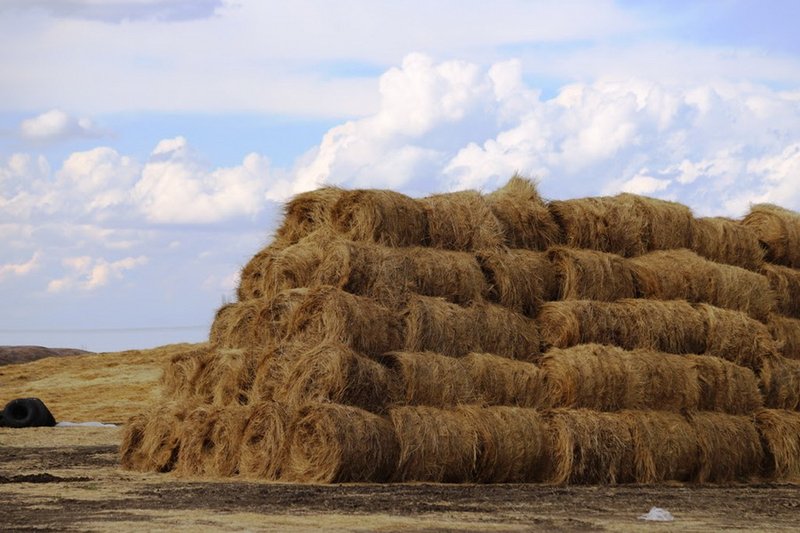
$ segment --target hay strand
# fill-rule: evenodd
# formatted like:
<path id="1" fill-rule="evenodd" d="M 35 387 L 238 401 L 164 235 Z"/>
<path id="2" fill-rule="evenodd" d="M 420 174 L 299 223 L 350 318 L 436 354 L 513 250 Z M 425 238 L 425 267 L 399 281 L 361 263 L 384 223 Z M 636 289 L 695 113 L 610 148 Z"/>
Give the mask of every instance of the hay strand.
<path id="1" fill-rule="evenodd" d="M 746 480 L 758 474 L 764 459 L 764 452 L 751 416 L 736 416 L 713 412 L 696 412 L 688 414 L 688 419 L 697 435 L 699 452 L 699 467 L 692 480 L 698 482 L 726 482 L 738 480 Z"/>

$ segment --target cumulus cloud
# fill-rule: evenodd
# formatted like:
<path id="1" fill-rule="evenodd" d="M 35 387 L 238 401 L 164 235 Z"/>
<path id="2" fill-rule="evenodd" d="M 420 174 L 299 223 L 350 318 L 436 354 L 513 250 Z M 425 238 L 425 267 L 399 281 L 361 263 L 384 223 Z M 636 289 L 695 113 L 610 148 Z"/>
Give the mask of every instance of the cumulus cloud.
<path id="1" fill-rule="evenodd" d="M 20 125 L 20 134 L 25 139 L 35 141 L 45 141 L 60 140 L 72 137 L 96 137 L 101 136 L 101 132 L 97 129 L 89 118 L 75 118 L 60 110 L 54 109 L 29 119 L 23 120 Z"/>
<path id="2" fill-rule="evenodd" d="M 33 255 L 30 260 L 24 262 L 18 263 L 0 264 L 0 281 L 3 281 L 6 277 L 13 276 L 24 276 L 30 273 L 39 267 L 42 255 L 41 251 L 36 251 Z"/>
<path id="3" fill-rule="evenodd" d="M 114 149 L 107 147 L 100 147 L 86 151 L 73 153 L 66 159 L 57 173 L 58 178 L 57 187 L 68 192 L 70 197 L 79 198 L 83 210 L 93 212 L 104 210 L 125 203 L 129 198 L 131 188 L 141 172 L 141 167 L 133 158 L 121 155 Z"/>
<path id="4" fill-rule="evenodd" d="M 80 256 L 76 257 L 69 257 L 62 260 L 62 265 L 67 271 L 65 276 L 49 281 L 47 291 L 53 293 L 76 289 L 86 291 L 91 291 L 107 285 L 113 279 L 122 280 L 124 272 L 146 264 L 148 260 L 147 256 L 127 257 L 116 261 L 110 262 L 103 258 L 93 258 L 89 256 Z"/>
<path id="5" fill-rule="evenodd" d="M 213 15 L 217 9 L 223 5 L 223 0 L 61 0 L 6 0 L 0 7 L 7 9 L 42 9 L 57 17 L 96 20 L 107 22 L 121 22 L 127 20 L 149 19 L 153 20 L 176 21 L 206 18 Z"/>

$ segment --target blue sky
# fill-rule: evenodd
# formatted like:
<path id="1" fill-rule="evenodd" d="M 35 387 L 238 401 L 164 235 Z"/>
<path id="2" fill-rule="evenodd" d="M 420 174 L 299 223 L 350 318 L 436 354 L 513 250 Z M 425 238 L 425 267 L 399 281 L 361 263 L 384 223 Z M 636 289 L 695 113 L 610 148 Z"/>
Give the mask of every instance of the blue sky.
<path id="1" fill-rule="evenodd" d="M 793 25 L 800 17 L 800 3 L 792 1 L 519 1 L 361 2 L 217 0 L 0 0 L 0 267 L 0 344 L 36 344 L 114 350 L 204 339 L 216 308 L 233 297 L 239 269 L 270 237 L 279 220 L 281 203 L 292 195 L 325 184 L 392 188 L 414 195 L 465 188 L 492 191 L 516 170 L 539 179 L 546 197 L 568 198 L 628 191 L 685 202 L 699 215 L 742 216 L 751 203 L 768 201 L 800 211 L 800 43 Z"/>

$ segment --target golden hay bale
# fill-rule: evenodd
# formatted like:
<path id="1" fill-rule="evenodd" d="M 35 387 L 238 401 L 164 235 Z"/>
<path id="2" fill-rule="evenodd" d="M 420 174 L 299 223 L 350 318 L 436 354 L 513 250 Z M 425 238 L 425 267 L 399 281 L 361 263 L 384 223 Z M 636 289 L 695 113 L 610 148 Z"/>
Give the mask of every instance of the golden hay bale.
<path id="1" fill-rule="evenodd" d="M 704 411 L 718 411 L 736 415 L 748 414 L 761 407 L 763 402 L 758 386 L 758 380 L 752 370 L 713 356 L 703 355 L 689 355 L 685 357 L 688 363 L 694 366 L 697 373 L 700 387 L 699 410 Z"/>
<path id="2" fill-rule="evenodd" d="M 548 395 L 554 407 L 587 408 L 599 411 L 613 411 L 625 409 L 657 409 L 667 411 L 697 410 L 700 399 L 700 388 L 697 374 L 691 362 L 680 356 L 642 350 L 628 351 L 616 347 L 596 344 L 586 344 L 564 349 L 552 349 L 544 355 L 540 363 Z"/>
<path id="3" fill-rule="evenodd" d="M 544 433 L 544 425 L 540 415 L 536 410 L 516 407 L 492 407 L 462 406 L 455 411 L 468 419 L 470 424 L 478 430 L 478 453 L 475 463 L 475 481 L 486 483 L 502 483 L 529 482 L 541 479 L 547 442 Z"/>
<path id="4" fill-rule="evenodd" d="M 499 221 L 494 215 L 483 197 L 477 191 L 460 191 L 451 193 L 433 195 L 419 200 L 420 205 L 424 208 L 427 224 L 427 236 L 426 243 L 431 247 L 465 251 L 496 247 L 504 245 L 503 230 Z"/>
<path id="5" fill-rule="evenodd" d="M 289 320 L 294 311 L 304 302 L 309 292 L 306 288 L 287 289 L 270 298 L 260 298 L 224 305 L 217 312 L 209 334 L 209 342 L 216 348 L 245 348 L 260 349 L 282 339 L 286 334 Z"/>
<path id="6" fill-rule="evenodd" d="M 207 469 L 213 460 L 216 443 L 213 439 L 214 428 L 219 418 L 223 412 L 224 408 L 207 405 L 201 405 L 188 413 L 185 419 L 180 425 L 180 444 L 177 459 L 174 470 L 179 476 L 195 476 L 212 474 Z"/>
<path id="7" fill-rule="evenodd" d="M 185 409 L 175 404 L 166 403 L 152 408 L 140 415 L 133 417 L 125 427 L 120 448 L 121 460 L 123 467 L 134 470 L 143 471 L 167 472 L 172 470 L 176 462 L 180 445 L 180 430 L 181 424 L 186 414 Z"/>
<path id="8" fill-rule="evenodd" d="M 310 342 L 336 341 L 366 355 L 379 355 L 385 352 L 403 348 L 404 330 L 403 319 L 398 312 L 383 306 L 369 298 L 353 295 L 330 286 L 322 286 L 311 290 L 292 314 L 288 327 L 289 337 L 297 339 L 306 339 Z"/>
<path id="9" fill-rule="evenodd" d="M 475 403 L 477 399 L 475 388 L 471 379 L 458 359 L 430 352 L 391 352 L 381 357 L 381 362 L 391 370 L 395 382 L 399 385 L 399 393 L 396 398 L 399 405 L 423 405 L 439 407 L 449 407 L 464 403 Z"/>
<path id="10" fill-rule="evenodd" d="M 270 347 L 262 352 L 261 361 L 255 370 L 253 383 L 247 395 L 247 404 L 255 404 L 275 400 L 276 392 L 285 382 L 288 374 L 297 358 L 308 350 L 309 345 L 299 342 L 286 342 Z"/>
<path id="11" fill-rule="evenodd" d="M 201 369 L 213 355 L 210 345 L 204 344 L 196 348 L 179 353 L 171 357 L 169 363 L 165 366 L 159 383 L 162 388 L 162 397 L 168 399 L 191 396 L 195 390 L 194 381 L 200 373 Z"/>
<path id="12" fill-rule="evenodd" d="M 548 429 L 550 440 L 546 447 L 550 455 L 547 459 L 547 470 L 544 479 L 549 482 L 561 484 L 568 483 L 619 483 L 632 481 L 634 477 L 634 451 L 631 432 L 628 421 L 617 414 L 597 412 L 584 409 L 554 409 L 543 412 L 545 425 Z"/>
<path id="13" fill-rule="evenodd" d="M 633 272 L 626 260 L 619 255 L 591 250 L 584 250 L 562 247 L 551 248 L 547 255 L 555 270 L 558 289 L 557 299 L 562 300 L 592 300 L 613 301 L 625 298 L 633 298 L 637 296 Z"/>
<path id="14" fill-rule="evenodd" d="M 680 204 L 628 194 L 622 194 L 612 197 L 588 198 L 549 202 L 550 213 L 563 231 L 565 245 L 576 248 L 586 248 L 631 257 L 640 255 L 652 250 L 683 248 L 690 246 L 691 236 L 692 215 L 690 209 Z"/>
<path id="15" fill-rule="evenodd" d="M 752 416 L 737 416 L 713 412 L 695 412 L 688 414 L 688 420 L 697 435 L 699 452 L 698 459 L 699 467 L 692 480 L 698 482 L 725 482 L 737 480 L 745 480 L 757 474 L 764 460 L 764 452 Z"/>
<path id="16" fill-rule="evenodd" d="M 300 409 L 290 431 L 286 465 L 283 475 L 288 481 L 318 483 L 347 482 L 380 482 L 388 480 L 393 474 L 398 461 L 399 445 L 393 427 L 386 419 L 358 408 L 333 404 L 309 404 Z"/>
<path id="17" fill-rule="evenodd" d="M 276 255 L 286 246 L 284 242 L 273 242 L 258 252 L 245 264 L 240 273 L 239 284 L 237 288 L 237 297 L 238 301 L 243 301 L 264 296 L 262 293 L 263 277 L 265 267 L 272 259 Z"/>
<path id="18" fill-rule="evenodd" d="M 800 318 L 800 270 L 782 266 L 765 263 L 761 269 L 761 273 L 766 276 L 775 295 L 776 299 L 775 311 L 789 317 Z"/>
<path id="19" fill-rule="evenodd" d="M 514 175 L 504 186 L 485 196 L 486 202 L 494 215 L 500 222 L 507 245 L 513 248 L 523 248 L 535 250 L 545 250 L 561 241 L 561 233 L 560 229 L 553 219 L 546 205 L 540 196 L 533 181 Z"/>
<path id="20" fill-rule="evenodd" d="M 767 326 L 781 353 L 784 357 L 792 359 L 800 359 L 800 319 L 791 318 L 776 314 L 771 314 L 767 323 Z"/>
<path id="21" fill-rule="evenodd" d="M 752 206 L 750 212 L 742 221 L 743 225 L 752 228 L 765 250 L 765 259 L 770 262 L 795 268 L 800 268 L 800 214 L 771 204 L 758 204 Z"/>
<path id="22" fill-rule="evenodd" d="M 316 273 L 314 283 L 334 286 L 353 294 L 373 297 L 383 302 L 392 303 L 409 291 L 425 295 L 443 297 L 451 301 L 464 304 L 481 299 L 488 293 L 488 287 L 479 264 L 473 255 L 467 253 L 418 247 L 391 248 L 364 242 L 342 241 L 330 247 L 326 252 L 326 256 Z"/>
<path id="23" fill-rule="evenodd" d="M 204 470 L 212 475 L 220 477 L 229 477 L 237 474 L 240 461 L 241 445 L 245 428 L 253 410 L 250 406 L 232 405 L 221 411 L 215 423 L 210 437 L 214 445 L 214 453 L 206 463 Z"/>
<path id="24" fill-rule="evenodd" d="M 627 349 L 641 348 L 670 353 L 704 353 L 706 345 L 706 326 L 703 315 L 686 302 L 678 301 L 663 302 L 653 300 L 627 299 L 616 302 L 599 302 L 587 300 L 573 300 L 546 303 L 537 317 L 543 348 L 552 347 L 565 348 L 579 344 L 594 343 L 615 345 Z"/>
<path id="25" fill-rule="evenodd" d="M 755 414 L 755 424 L 765 451 L 765 476 L 771 479 L 779 481 L 796 480 L 800 479 L 800 413 L 781 410 L 763 409 Z"/>
<path id="26" fill-rule="evenodd" d="M 489 300 L 528 316 L 534 316 L 543 302 L 557 298 L 558 290 L 554 269 L 545 252 L 507 249 L 479 250 L 476 255 L 489 286 Z"/>
<path id="27" fill-rule="evenodd" d="M 284 207 L 284 221 L 276 231 L 275 236 L 277 241 L 291 245 L 319 228 L 330 225 L 330 217 L 334 204 L 347 192 L 334 187 L 324 187 L 317 190 L 302 193 L 293 197 Z"/>
<path id="28" fill-rule="evenodd" d="M 426 237 L 426 214 L 422 205 L 416 200 L 400 193 L 388 190 L 354 190 L 343 192 L 331 211 L 331 224 L 334 229 L 351 240 L 362 241 L 369 241 L 390 246 L 406 246 L 423 245 Z"/>
<path id="29" fill-rule="evenodd" d="M 695 308 L 703 315 L 706 325 L 706 354 L 717 356 L 753 370 L 757 372 L 767 359 L 775 357 L 778 352 L 777 346 L 765 325 L 741 312 L 726 309 L 722 309 L 706 304 L 696 304 Z"/>
<path id="30" fill-rule="evenodd" d="M 760 372 L 760 386 L 764 399 L 764 406 L 769 408 L 795 410 L 800 409 L 800 360 L 786 358 L 778 356 L 765 360 Z"/>
<path id="31" fill-rule="evenodd" d="M 330 402 L 354 406 L 373 412 L 382 412 L 400 396 L 395 376 L 384 366 L 377 362 L 358 354 L 349 348 L 339 343 L 323 343 L 304 350 L 294 361 L 275 392 L 275 398 L 283 403 L 298 405 L 308 402 Z"/>
<path id="32" fill-rule="evenodd" d="M 484 351 L 515 359 L 532 360 L 539 354 L 539 337 L 535 322 L 531 319 L 500 306 L 476 302 L 466 308 L 439 298 L 412 296 L 405 311 L 406 335 L 404 350 L 412 352 L 432 351 L 451 356 L 463 356 L 474 351 Z"/>
<path id="33" fill-rule="evenodd" d="M 765 320 L 775 305 L 775 297 L 765 276 L 735 266 L 719 264 L 702 258 L 691 251 L 682 250 L 657 251 L 629 260 L 639 292 L 642 297 L 663 300 L 676 300 L 681 299 L 698 303 L 707 303 L 720 307 L 742 311 L 759 320 Z"/>
<path id="34" fill-rule="evenodd" d="M 424 406 L 396 407 L 390 410 L 389 414 L 399 445 L 399 456 L 394 481 L 420 481 L 456 483 L 474 481 L 476 477 L 476 472 L 481 443 L 481 434 L 473 419 L 467 416 L 463 410 L 449 410 Z"/>
<path id="35" fill-rule="evenodd" d="M 742 225 L 737 221 L 721 217 L 695 218 L 692 223 L 692 238 L 690 248 L 699 255 L 715 262 L 732 265 L 754 271 L 758 271 L 763 262 L 764 252 L 755 233 L 750 227 Z"/>
<path id="36" fill-rule="evenodd" d="M 247 404 L 249 392 L 253 385 L 258 368 L 269 351 L 261 350 L 238 350 L 218 350 L 217 354 L 218 363 L 215 370 L 214 375 L 208 385 L 211 394 L 210 403 L 222 406 L 233 404 Z"/>
<path id="37" fill-rule="evenodd" d="M 243 477 L 264 480 L 275 480 L 279 478 L 285 457 L 285 446 L 290 416 L 286 406 L 275 402 L 267 401 L 253 404 L 243 428 L 239 449 L 238 473 Z"/>
<path id="38" fill-rule="evenodd" d="M 546 390 L 543 383 L 543 376 L 539 367 L 527 361 L 516 361 L 486 353 L 472 353 L 458 360 L 472 383 L 478 397 L 482 403 L 489 405 L 507 405 L 525 407 L 541 407 L 547 405 Z"/>
<path id="39" fill-rule="evenodd" d="M 296 243 L 281 249 L 274 250 L 270 253 L 264 254 L 259 263 L 246 273 L 243 271 L 242 276 L 248 275 L 252 278 L 245 284 L 243 277 L 240 287 L 239 301 L 256 298 L 273 298 L 283 290 L 306 287 L 312 284 L 314 276 L 323 260 L 329 252 L 329 248 L 337 241 L 335 234 L 328 229 L 323 228 L 314 232 L 303 238 Z"/>
<path id="40" fill-rule="evenodd" d="M 699 446 L 696 433 L 691 424 L 681 414 L 661 411 L 623 411 L 618 415 L 627 421 L 631 432 L 634 451 L 634 480 L 638 483 L 656 483 L 666 481 L 688 481 L 693 478 L 698 468 Z"/>

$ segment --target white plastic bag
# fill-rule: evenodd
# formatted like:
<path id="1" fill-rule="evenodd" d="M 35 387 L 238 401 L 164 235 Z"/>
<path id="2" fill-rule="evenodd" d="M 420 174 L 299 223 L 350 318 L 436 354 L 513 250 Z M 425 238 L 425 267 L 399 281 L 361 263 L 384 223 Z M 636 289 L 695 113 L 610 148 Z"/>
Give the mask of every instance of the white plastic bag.
<path id="1" fill-rule="evenodd" d="M 673 515 L 668 511 L 664 509 L 656 507 L 651 507 L 650 511 L 646 514 L 640 516 L 637 518 L 641 520 L 652 521 L 659 521 L 664 522 L 669 521 L 673 521 L 674 519 Z"/>

